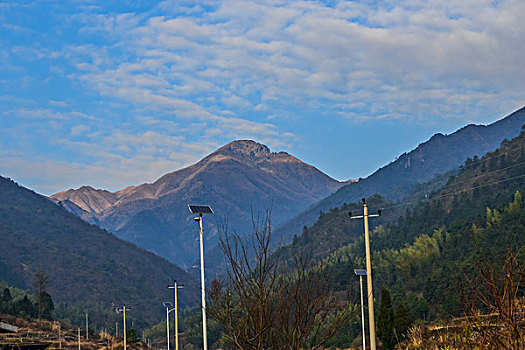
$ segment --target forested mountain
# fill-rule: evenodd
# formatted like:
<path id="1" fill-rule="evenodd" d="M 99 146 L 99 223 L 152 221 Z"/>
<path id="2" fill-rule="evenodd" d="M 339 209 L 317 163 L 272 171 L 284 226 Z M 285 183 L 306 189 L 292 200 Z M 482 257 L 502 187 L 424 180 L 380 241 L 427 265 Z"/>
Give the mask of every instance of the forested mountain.
<path id="1" fill-rule="evenodd" d="M 124 304 L 133 309 L 132 316 L 144 323 L 156 322 L 163 314 L 162 303 L 172 295 L 166 287 L 174 279 L 184 282 L 189 286 L 180 296 L 182 305 L 190 305 L 194 300 L 193 296 L 198 290 L 192 287 L 191 276 L 166 260 L 120 239 L 95 225 L 90 225 L 48 199 L 20 186 L 8 179 L 0 177 L 0 278 L 13 286 L 25 289 L 32 289 L 35 273 L 42 272 L 49 278 L 48 292 L 56 303 L 65 303 L 83 305 L 87 308 L 93 307 L 99 310 L 107 310 Z"/>
<path id="2" fill-rule="evenodd" d="M 525 131 L 511 141 L 504 141 L 499 149 L 480 158 L 467 159 L 457 174 L 450 177 L 446 185 L 441 189 L 429 194 L 429 198 L 414 206 L 398 219 L 391 221 L 388 213 L 406 209 L 408 202 L 386 203 L 378 197 L 369 198 L 371 211 L 382 207 L 384 216 L 371 219 L 376 226 L 371 235 L 372 263 L 374 283 L 374 294 L 377 299 L 383 286 L 390 288 L 393 304 L 405 304 L 413 322 L 419 319 L 433 322 L 462 314 L 458 281 L 465 281 L 465 275 L 470 276 L 476 272 L 476 264 L 481 258 L 475 245 L 479 245 L 484 258 L 497 270 L 503 267 L 503 259 L 511 248 L 521 265 L 525 267 L 525 201 L 522 194 L 525 190 Z M 337 247 L 341 235 L 334 228 L 346 231 L 353 243 L 338 249 L 330 262 L 333 267 L 332 277 L 336 289 L 346 296 L 350 294 L 357 303 L 357 279 L 353 274 L 353 269 L 365 267 L 362 220 L 359 224 L 352 223 L 346 214 L 349 209 L 354 210 L 360 206 L 357 202 L 354 206 L 348 204 L 324 214 L 316 224 L 294 239 L 294 243 L 282 250 L 282 258 L 288 258 L 291 252 L 298 251 L 315 252 L 320 243 Z M 359 324 L 350 329 L 343 330 L 333 340 L 333 344 L 347 345 L 351 338 L 359 334 Z M 477 288 L 465 284 L 464 288 Z"/>
<path id="3" fill-rule="evenodd" d="M 375 194 L 379 194 L 388 200 L 399 200 L 416 189 L 419 184 L 432 180 L 436 175 L 445 173 L 460 166 L 468 157 L 481 156 L 496 149 L 504 139 L 512 139 L 520 133 L 521 128 L 525 123 L 525 106 L 504 118 L 487 126 L 481 125 L 468 125 L 449 135 L 437 134 L 410 152 L 402 154 L 394 161 L 378 170 L 368 177 L 341 187 L 338 191 L 317 203 L 288 222 L 276 229 L 275 236 L 278 241 L 290 242 L 294 236 L 301 234 L 302 227 L 312 225 L 318 218 L 320 212 L 327 212 L 331 209 Z"/>
<path id="4" fill-rule="evenodd" d="M 272 207 L 274 223 L 278 224 L 335 191 L 344 184 L 329 177 L 313 167 L 284 152 L 273 153 L 264 145 L 251 141 L 234 141 L 211 154 L 192 166 L 167 174 L 151 184 L 146 184 L 125 189 L 116 193 L 85 187 L 56 194 L 51 196 L 71 211 L 89 221 L 97 223 L 122 238 L 135 243 L 182 266 L 191 266 L 198 258 L 198 229 L 188 209 L 187 204 L 210 204 L 215 211 L 215 215 L 204 220 L 205 229 L 206 249 L 212 248 L 218 241 L 217 224 L 227 216 L 230 229 L 242 235 L 251 229 L 251 215 Z"/>

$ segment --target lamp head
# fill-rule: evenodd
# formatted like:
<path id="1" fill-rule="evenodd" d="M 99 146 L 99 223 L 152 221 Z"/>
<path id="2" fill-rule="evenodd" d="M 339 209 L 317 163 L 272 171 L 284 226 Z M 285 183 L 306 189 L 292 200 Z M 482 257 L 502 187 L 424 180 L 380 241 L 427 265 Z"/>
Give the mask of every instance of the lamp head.
<path id="1" fill-rule="evenodd" d="M 366 276 L 367 274 L 366 270 L 362 269 L 354 269 L 354 273 L 358 276 Z"/>

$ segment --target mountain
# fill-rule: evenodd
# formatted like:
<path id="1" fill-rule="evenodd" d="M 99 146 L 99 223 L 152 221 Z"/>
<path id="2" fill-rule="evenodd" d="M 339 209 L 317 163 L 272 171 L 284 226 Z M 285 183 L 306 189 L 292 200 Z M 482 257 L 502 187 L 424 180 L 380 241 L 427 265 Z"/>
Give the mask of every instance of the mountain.
<path id="1" fill-rule="evenodd" d="M 165 286 L 174 280 L 191 282 L 191 278 L 188 274 L 166 260 L 120 239 L 94 225 L 90 225 L 61 207 L 56 205 L 46 197 L 18 185 L 11 180 L 0 177 L 0 271 L 0 278 L 13 286 L 30 290 L 36 272 L 43 271 L 49 278 L 49 292 L 55 301 L 86 305 L 101 305 L 106 308 L 125 304 L 133 309 L 133 316 L 145 323 L 157 322 L 163 315 L 162 302 L 171 295 Z M 189 287 L 185 293 L 180 293 L 181 304 L 190 305 L 199 289 Z"/>
<path id="2" fill-rule="evenodd" d="M 513 250 L 515 274 L 514 284 L 518 297 L 523 297 L 523 268 L 525 264 L 525 156 L 525 129 L 512 141 L 504 141 L 498 149 L 478 159 L 467 159 L 461 167 L 450 176 L 439 189 L 434 184 L 442 182 L 442 176 L 426 184 L 433 188 L 421 198 L 421 186 L 405 200 L 395 203 L 388 203 L 378 196 L 368 197 L 367 202 L 372 213 L 382 207 L 382 216 L 370 218 L 370 224 L 376 227 L 370 232 L 370 243 L 374 293 L 379 305 L 382 287 L 387 287 L 391 292 L 393 304 L 405 306 L 412 321 L 417 324 L 426 322 L 432 325 L 452 317 L 464 316 L 465 302 L 476 304 L 477 292 L 485 296 L 486 290 L 510 293 L 508 288 L 504 288 L 503 280 L 510 277 L 503 272 L 509 265 L 509 250 Z M 362 215 L 362 203 L 349 203 L 322 214 L 316 222 L 294 238 L 291 244 L 281 247 L 277 252 L 281 262 L 293 264 L 295 256 L 302 251 L 315 260 L 326 258 L 331 252 L 331 259 L 324 260 L 330 273 L 326 278 L 332 282 L 332 291 L 344 301 L 359 303 L 359 280 L 352 270 L 365 267 L 365 249 L 363 235 L 363 220 L 349 220 L 348 210 L 357 215 Z M 356 319 L 335 335 L 330 346 L 347 349 L 360 334 L 360 319 Z M 491 275 L 497 282 L 490 286 L 477 274 L 479 268 L 488 267 Z"/>
<path id="3" fill-rule="evenodd" d="M 228 220 L 228 229 L 242 235 L 252 229 L 252 212 L 254 217 L 271 207 L 273 224 L 280 224 L 336 190 L 344 184 L 335 180 L 313 167 L 284 152 L 272 153 L 268 147 L 253 141 L 243 140 L 229 143 L 193 165 L 165 175 L 153 183 L 128 188 L 114 193 L 85 186 L 78 189 L 58 193 L 50 197 L 77 215 L 108 230 L 121 237 L 185 267 L 190 266 L 198 259 L 198 228 L 187 208 L 187 204 L 208 204 L 214 209 L 215 215 L 204 218 L 206 246 L 208 250 L 218 243 L 218 226 Z"/>
<path id="4" fill-rule="evenodd" d="M 275 230 L 275 236 L 282 242 L 290 242 L 293 237 L 301 234 L 303 227 L 312 225 L 317 219 L 321 213 L 344 204 L 357 201 L 363 197 L 379 194 L 389 200 L 399 200 L 412 191 L 420 184 L 431 180 L 438 174 L 444 173 L 460 166 L 468 157 L 481 156 L 496 149 L 504 139 L 511 139 L 518 135 L 525 122 L 525 106 L 504 118 L 489 125 L 468 125 L 449 135 L 437 134 L 408 153 L 404 153 L 391 163 L 379 169 L 368 177 L 341 187 L 338 191 L 317 203 Z"/>

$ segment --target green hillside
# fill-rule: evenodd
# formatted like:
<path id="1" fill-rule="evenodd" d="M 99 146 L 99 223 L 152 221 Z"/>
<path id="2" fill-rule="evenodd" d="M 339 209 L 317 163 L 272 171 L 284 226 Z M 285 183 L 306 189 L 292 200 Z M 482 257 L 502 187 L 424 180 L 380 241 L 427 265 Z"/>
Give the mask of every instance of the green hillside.
<path id="1" fill-rule="evenodd" d="M 512 139 L 519 134 L 522 126 L 525 122 L 525 106 L 500 120 L 489 125 L 468 125 L 449 135 L 437 134 L 411 151 L 403 154 L 387 165 L 379 169 L 369 176 L 356 182 L 345 185 L 333 194 L 322 200 L 276 229 L 274 237 L 279 241 L 290 242 L 294 235 L 299 235 L 303 226 L 311 226 L 317 219 L 320 211 L 327 212 L 333 208 L 339 207 L 345 203 L 357 202 L 360 198 L 380 194 L 388 200 L 399 200 L 417 189 L 418 185 L 433 180 L 437 174 L 444 174 L 460 166 L 468 157 L 481 156 L 496 149 L 505 138 Z"/>
<path id="2" fill-rule="evenodd" d="M 382 208 L 383 217 L 370 219 L 376 226 L 371 235 L 372 263 L 374 282 L 374 296 L 379 299 L 381 289 L 386 286 L 391 292 L 393 305 L 405 304 L 412 321 L 434 322 L 462 315 L 458 280 L 475 272 L 475 262 L 480 260 L 475 241 L 479 245 L 485 257 L 497 266 L 502 266 L 502 258 L 510 247 L 518 257 L 521 266 L 525 266 L 525 201 L 522 195 L 525 191 L 525 131 L 511 141 L 504 141 L 499 149 L 481 158 L 468 159 L 455 176 L 451 176 L 443 188 L 428 194 L 429 199 L 414 206 L 411 199 L 398 203 L 383 203 L 379 197 L 371 197 L 368 201 L 371 210 Z M 345 205 L 322 215 L 316 224 L 304 230 L 304 234 L 295 238 L 294 243 L 282 249 L 283 258 L 287 258 L 291 251 L 303 250 L 318 258 L 323 247 L 337 248 L 341 240 L 354 242 L 335 251 L 332 278 L 336 289 L 345 297 L 349 296 L 357 303 L 359 295 L 357 280 L 352 269 L 365 267 L 362 220 L 357 225 L 347 217 L 347 210 L 355 211 L 359 204 Z M 346 345 L 361 332 L 357 323 L 353 328 L 344 330 L 336 337 L 333 344 Z M 400 210 L 406 211 L 401 217 L 392 220 Z M 420 188 L 414 198 L 426 192 Z M 348 238 L 341 238 L 344 233 Z"/>
<path id="3" fill-rule="evenodd" d="M 189 287 L 180 296 L 182 305 L 190 305 L 194 299 L 192 295 L 198 291 L 191 288 L 190 276 L 179 268 L 165 260 L 130 243 L 121 240 L 106 231 L 87 223 L 46 198 L 20 186 L 8 179 L 0 177 L 0 237 L 2 241 L 0 245 L 0 278 L 13 286 L 30 290 L 35 272 L 42 271 L 50 278 L 48 290 L 56 304 L 61 304 L 64 312 L 68 310 L 82 314 L 85 309 L 98 310 L 103 323 L 106 310 L 125 304 L 132 309 L 130 316 L 143 323 L 150 324 L 162 318 L 163 312 L 162 302 L 169 299 L 171 295 L 166 285 L 174 279 L 186 283 Z"/>

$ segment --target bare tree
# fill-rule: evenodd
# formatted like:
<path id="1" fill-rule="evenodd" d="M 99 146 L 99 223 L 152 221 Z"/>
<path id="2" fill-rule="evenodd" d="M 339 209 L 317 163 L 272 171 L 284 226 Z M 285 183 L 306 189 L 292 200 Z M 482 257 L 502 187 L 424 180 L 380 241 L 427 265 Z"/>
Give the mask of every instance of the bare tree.
<path id="1" fill-rule="evenodd" d="M 520 350 L 525 348 L 525 299 L 519 297 L 520 289 L 524 280 L 525 272 L 523 264 L 514 254 L 512 249 L 508 249 L 506 256 L 500 264 L 496 264 L 485 256 L 476 243 L 479 259 L 476 263 L 476 274 L 473 278 L 465 274 L 466 286 L 460 284 L 462 306 L 468 322 L 471 328 L 477 335 L 472 341 L 480 348 L 495 349 L 511 349 Z"/>
<path id="2" fill-rule="evenodd" d="M 295 257 L 293 267 L 289 268 L 280 260 L 278 255 L 271 255 L 270 245 L 271 235 L 270 211 L 267 211 L 263 221 L 253 220 L 253 235 L 246 240 L 236 235 L 229 235 L 225 226 L 221 242 L 227 261 L 231 265 L 225 282 L 213 281 L 210 293 L 212 303 L 208 308 L 209 312 L 224 328 L 223 342 L 238 349 L 315 349 L 320 347 L 354 314 L 356 309 L 348 304 L 337 302 L 329 292 L 330 263 L 323 262 L 310 266 L 307 256 L 301 255 Z"/>

